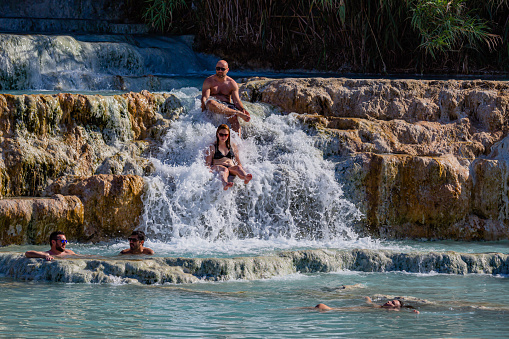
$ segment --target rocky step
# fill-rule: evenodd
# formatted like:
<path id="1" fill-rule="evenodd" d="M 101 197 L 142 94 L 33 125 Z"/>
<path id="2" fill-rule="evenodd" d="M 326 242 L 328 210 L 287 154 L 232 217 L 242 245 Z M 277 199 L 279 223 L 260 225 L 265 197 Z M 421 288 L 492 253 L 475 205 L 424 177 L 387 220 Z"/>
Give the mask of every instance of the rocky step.
<path id="1" fill-rule="evenodd" d="M 84 257 L 74 257 L 66 259 L 56 259 L 49 262 L 42 259 L 26 259 L 22 253 L 0 253 L 0 274 L 19 280 L 36 280 L 71 283 L 140 283 L 144 284 L 181 283 L 191 283 L 201 281 L 220 281 L 241 279 L 248 280 L 263 279 L 297 273 L 337 272 L 344 270 L 367 272 L 380 272 L 403 271 L 411 273 L 484 274 L 509 274 L 509 255 L 500 253 L 469 254 L 452 252 L 406 253 L 384 250 L 369 250 L 356 249 L 343 251 L 335 250 L 321 250 L 289 251 L 270 256 L 227 258 L 147 258 L 143 259 Z"/>
<path id="2" fill-rule="evenodd" d="M 141 198 L 144 183 L 142 177 L 134 175 L 104 175 L 81 177 L 77 176 L 63 177 L 53 183 L 48 189 L 49 197 L 15 197 L 0 200 L 0 246 L 15 244 L 46 244 L 50 233 L 57 230 L 65 232 L 69 240 L 78 241 L 97 241 L 127 236 L 136 228 L 143 210 L 143 204 Z"/>

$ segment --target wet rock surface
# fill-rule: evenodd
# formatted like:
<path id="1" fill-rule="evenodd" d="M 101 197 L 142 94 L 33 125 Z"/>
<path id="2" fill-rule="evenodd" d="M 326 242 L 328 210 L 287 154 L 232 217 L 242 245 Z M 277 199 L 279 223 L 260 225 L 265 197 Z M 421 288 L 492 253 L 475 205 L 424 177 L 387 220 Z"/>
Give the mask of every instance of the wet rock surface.
<path id="1" fill-rule="evenodd" d="M 142 177 L 134 175 L 106 175 L 102 174 L 89 177 L 73 177 L 67 176 L 58 179 L 47 188 L 46 192 L 51 195 L 55 192 L 66 195 L 79 197 L 83 205 L 84 215 L 82 238 L 97 241 L 120 237 L 126 237 L 138 226 L 140 217 L 143 212 L 143 205 L 142 198 L 144 182 Z"/>
<path id="2" fill-rule="evenodd" d="M 366 250 L 356 249 L 343 251 L 323 250 L 289 251 L 270 256 L 231 258 L 129 258 L 73 257 L 58 259 L 48 262 L 43 259 L 29 259 L 18 253 L 0 253 L 0 273 L 18 280 L 36 280 L 72 283 L 131 283 L 152 284 L 175 283 L 192 283 L 200 281 L 251 280 L 264 279 L 300 272 L 302 273 L 335 272 L 346 270 L 368 272 L 404 271 L 414 273 L 428 273 L 432 272 L 452 274 L 509 274 L 509 255 L 500 253 L 470 254 L 452 252 L 440 253 L 404 253 L 385 250 Z"/>
<path id="3" fill-rule="evenodd" d="M 241 90 L 243 100 L 278 105 L 284 113 L 294 113 L 325 157 L 335 164 L 337 180 L 342 183 L 345 196 L 359 207 L 364 216 L 355 227 L 359 233 L 390 238 L 480 240 L 508 239 L 509 235 L 508 117 L 509 85 L 503 82 L 485 81 L 453 81 L 314 79 L 294 79 L 272 80 L 259 78 L 246 81 Z M 109 96 L 72 94 L 0 95 L 0 195 L 3 199 L 0 217 L 3 243 L 43 243 L 50 232 L 63 226 L 70 217 L 75 231 L 66 228 L 72 240 L 93 241 L 125 236 L 136 226 L 142 213 L 143 175 L 148 175 L 155 169 L 148 157 L 152 149 L 160 144 L 166 130 L 185 110 L 177 97 L 171 94 L 156 94 L 143 92 Z M 55 203 L 56 210 L 46 207 L 36 214 L 32 203 L 17 201 L 18 197 L 47 197 L 46 204 Z M 39 220 L 50 220 L 44 231 L 38 231 Z"/>
<path id="4" fill-rule="evenodd" d="M 321 148 L 325 157 L 336 163 L 336 176 L 341 183 L 347 197 L 359 206 L 365 217 L 359 228 L 361 232 L 389 238 L 407 238 L 483 240 L 507 239 L 509 235 L 507 172 L 508 147 L 506 138 L 508 130 L 509 85 L 505 82 L 473 80 L 469 81 L 377 80 L 319 79 L 256 79 L 246 82 L 242 89 L 242 99 L 280 106 L 285 113 L 298 113 L 297 117 L 315 137 L 317 147 Z"/>
<path id="5" fill-rule="evenodd" d="M 76 196 L 69 195 L 65 196 L 58 194 L 50 198 L 16 198 L 0 200 L 0 246 L 12 244 L 18 244 L 33 243 L 44 244 L 48 243 L 48 236 L 52 231 L 56 229 L 64 231 L 70 239 L 76 239 L 82 237 L 83 233 L 84 211 L 84 207 L 80 199 Z"/>
<path id="6" fill-rule="evenodd" d="M 93 241 L 126 236 L 138 225 L 139 217 L 142 212 L 143 175 L 148 175 L 153 167 L 147 155 L 151 147 L 158 144 L 172 120 L 184 110 L 178 98 L 171 94 L 155 94 L 144 92 L 110 96 L 71 94 L 43 95 L 16 95 L 0 94 L 0 198 L 0 228 L 2 232 L 2 245 L 28 243 L 47 243 L 47 236 L 56 229 L 66 231 L 70 240 Z M 27 199 L 22 197 L 41 197 Z"/>

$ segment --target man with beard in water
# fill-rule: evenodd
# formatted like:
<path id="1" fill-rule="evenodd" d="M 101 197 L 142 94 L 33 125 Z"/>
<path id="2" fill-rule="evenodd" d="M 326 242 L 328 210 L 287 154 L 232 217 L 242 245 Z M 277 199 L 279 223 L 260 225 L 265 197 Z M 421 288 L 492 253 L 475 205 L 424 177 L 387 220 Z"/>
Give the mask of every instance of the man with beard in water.
<path id="1" fill-rule="evenodd" d="M 51 249 L 45 252 L 35 251 L 27 251 L 25 254 L 26 257 L 31 258 L 43 258 L 48 261 L 52 261 L 54 257 L 63 257 L 69 255 L 75 255 L 77 254 L 73 251 L 65 248 L 67 243 L 66 237 L 64 233 L 60 231 L 56 231 L 51 233 L 49 238 L 50 242 Z"/>
<path id="2" fill-rule="evenodd" d="M 224 60 L 219 60 L 216 65 L 216 74 L 208 77 L 203 83 L 202 90 L 201 107 L 203 111 L 207 110 L 212 113 L 215 117 L 220 116 L 226 117 L 226 119 L 230 124 L 232 129 L 240 136 L 241 132 L 240 124 L 238 118 L 239 117 L 248 122 L 250 119 L 250 114 L 244 108 L 239 96 L 239 89 L 238 85 L 231 77 L 227 76 L 228 70 L 228 63 Z M 225 122 L 220 119 L 215 119 L 215 126 Z"/>
<path id="3" fill-rule="evenodd" d="M 131 235 L 128 239 L 130 247 L 131 248 L 123 250 L 119 253 L 122 254 L 133 254 L 135 255 L 140 254 L 144 254 L 151 255 L 155 253 L 152 249 L 142 246 L 144 245 L 145 237 L 145 233 L 142 231 L 133 231 Z"/>

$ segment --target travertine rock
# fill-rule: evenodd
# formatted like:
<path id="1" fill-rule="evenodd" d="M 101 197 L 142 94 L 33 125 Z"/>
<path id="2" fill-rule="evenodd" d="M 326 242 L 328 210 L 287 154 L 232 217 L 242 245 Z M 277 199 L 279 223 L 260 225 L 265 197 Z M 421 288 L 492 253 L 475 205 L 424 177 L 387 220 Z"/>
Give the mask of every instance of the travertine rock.
<path id="1" fill-rule="evenodd" d="M 208 281 L 245 280 L 264 279 L 298 273 L 337 272 L 343 270 L 367 272 L 381 272 L 402 271 L 416 273 L 426 273 L 467 274 L 471 273 L 500 275 L 509 273 L 509 255 L 501 253 L 470 254 L 453 252 L 437 253 L 432 252 L 426 253 L 415 252 L 405 253 L 382 250 L 364 250 L 354 249 L 341 251 L 331 250 L 317 250 L 287 251 L 273 255 L 230 258 L 136 258 L 117 258 L 113 259 L 101 258 L 61 258 L 48 262 L 43 259 L 25 258 L 21 253 L 0 253 L 0 274 L 4 275 L 16 280 L 41 280 L 70 283 L 127 283 L 160 284 L 169 283 L 176 284 Z"/>
<path id="2" fill-rule="evenodd" d="M 450 225 L 462 220 L 468 215 L 470 208 L 471 181 L 468 170 L 459 164 L 456 158 L 451 155 L 439 157 L 422 157 L 405 155 L 361 153 L 338 165 L 337 172 L 341 182 L 345 183 L 344 189 L 350 199 L 366 213 L 366 224 L 372 233 L 393 237 L 430 238 L 447 238 L 451 236 L 462 238 L 461 234 L 456 234 L 449 229 Z"/>
<path id="3" fill-rule="evenodd" d="M 281 107 L 284 111 L 309 114 L 316 114 L 328 117 L 346 117 L 366 119 L 389 120 L 400 119 L 408 122 L 427 121 L 439 121 L 443 123 L 468 118 L 478 123 L 480 128 L 493 132 L 507 127 L 508 119 L 506 112 L 509 105 L 509 84 L 504 82 L 473 80 L 467 81 L 385 80 L 381 79 L 371 80 L 336 78 L 312 78 L 302 79 L 261 80 L 245 83 L 242 95 L 245 100 L 261 101 Z"/>
<path id="4" fill-rule="evenodd" d="M 243 85 L 241 95 L 244 100 L 257 101 L 279 106 L 286 113 L 296 112 L 327 158 L 336 163 L 336 174 L 347 197 L 359 206 L 365 217 L 359 225 L 360 230 L 374 235 L 394 238 L 507 239 L 509 234 L 509 178 L 508 173 L 509 149 L 508 129 L 509 86 L 506 82 L 483 81 L 455 81 L 318 79 L 252 80 Z M 169 126 L 184 110 L 176 97 L 169 94 L 156 94 L 144 92 L 112 96 L 68 94 L 48 95 L 0 95 L 0 197 L 27 196 L 58 194 L 78 196 L 83 205 L 82 233 L 76 236 L 88 241 L 127 235 L 136 226 L 142 210 L 141 196 L 143 181 L 140 176 L 149 174 L 154 168 L 145 155 Z M 7 228 L 14 238 L 19 225 L 29 224 L 37 214 L 34 209 L 19 203 L 19 212 L 13 213 Z M 11 241 L 37 242 L 36 236 L 23 237 Z"/>
<path id="5" fill-rule="evenodd" d="M 153 94 L 146 91 L 140 93 L 130 93 L 112 96 L 69 94 L 61 93 L 57 95 L 16 95 L 0 94 L 0 147 L 2 151 L 0 159 L 0 197 L 25 196 L 38 196 L 52 180 L 67 175 L 90 176 L 94 174 L 148 174 L 151 170 L 150 161 L 142 154 L 162 135 L 172 119 L 183 111 L 178 98 L 171 94 Z"/>
<path id="6" fill-rule="evenodd" d="M 455 154 L 460 162 L 465 164 L 479 156 L 489 153 L 491 146 L 502 136 L 502 132 L 489 133 L 478 129 L 466 118 L 445 124 L 423 121 L 411 123 L 398 119 L 389 121 L 353 118 L 330 117 L 326 118 L 322 116 L 301 114 L 296 117 L 305 123 L 313 126 L 321 131 L 318 143 L 326 156 L 346 155 L 358 152 L 370 152 L 379 154 L 388 153 L 422 156 L 439 156 L 447 154 Z"/>
<path id="7" fill-rule="evenodd" d="M 50 198 L 13 198 L 0 200 L 0 246 L 12 244 L 23 244 L 27 243 L 42 244 L 47 244 L 49 235 L 53 231 L 60 230 L 65 232 L 68 239 L 73 240 L 83 239 L 84 207 L 80 199 L 75 196 L 63 196 L 58 194 Z"/>
<path id="8" fill-rule="evenodd" d="M 259 101 L 279 106 L 287 113 L 298 113 L 297 118 L 312 128 L 318 146 L 323 150 L 325 156 L 337 163 L 336 172 L 346 195 L 366 214 L 359 230 L 372 234 L 391 238 L 472 239 L 507 239 L 509 235 L 509 191 L 508 186 L 509 140 L 505 137 L 509 131 L 509 86 L 506 82 L 484 81 L 361 80 L 343 79 L 285 79 L 281 80 L 255 79 L 244 84 L 241 94 L 244 100 Z"/>
<path id="9" fill-rule="evenodd" d="M 148 175 L 153 169 L 151 162 L 144 154 L 162 136 L 172 120 L 184 111 L 178 98 L 172 94 L 155 94 L 144 92 L 110 96 L 73 94 L 43 95 L 16 95 L 0 94 L 0 198 L 52 194 L 72 195 L 81 208 L 80 231 L 70 230 L 76 222 L 71 223 L 68 216 L 56 211 L 67 208 L 61 204 L 70 197 L 33 200 L 0 200 L 6 206 L 11 206 L 4 216 L 4 243 L 47 243 L 47 237 L 56 225 L 73 239 L 86 240 L 97 240 L 127 235 L 136 227 L 142 210 L 141 193 L 143 186 L 141 175 Z M 39 213 L 42 201 L 47 211 Z M 54 181 L 50 189 L 45 188 Z"/>
<path id="10" fill-rule="evenodd" d="M 89 177 L 61 177 L 48 187 L 46 194 L 58 193 L 78 196 L 84 204 L 84 217 L 83 238 L 95 241 L 118 237 L 126 237 L 136 228 L 143 210 L 143 203 L 141 197 L 144 185 L 143 178 L 135 175 L 105 175 L 101 174 Z"/>

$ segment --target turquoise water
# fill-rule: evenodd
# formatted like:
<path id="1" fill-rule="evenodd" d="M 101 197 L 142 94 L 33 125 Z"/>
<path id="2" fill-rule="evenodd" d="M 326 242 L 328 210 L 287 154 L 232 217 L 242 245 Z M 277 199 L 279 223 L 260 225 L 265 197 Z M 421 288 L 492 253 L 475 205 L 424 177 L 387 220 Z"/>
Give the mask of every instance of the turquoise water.
<path id="1" fill-rule="evenodd" d="M 300 274 L 268 280 L 152 286 L 130 285 L 109 285 L 15 282 L 5 278 L 0 280 L 0 336 L 24 338 L 57 336 L 70 338 L 97 337 L 147 337 L 151 338 L 180 337 L 257 338 L 268 337 L 293 338 L 333 337 L 354 338 L 387 337 L 424 337 L 428 338 L 447 337 L 506 337 L 509 329 L 509 296 L 507 292 L 509 282 L 508 278 L 483 275 L 428 275 L 397 273 L 372 273 L 338 272 L 339 273 L 306 275 Z M 373 297 L 375 302 L 381 303 L 387 297 L 406 297 L 421 312 L 417 315 L 405 310 L 395 312 L 372 308 L 364 304 L 363 299 L 367 295 Z M 304 308 L 320 303 L 343 309 L 324 312 Z M 342 285 L 355 285 L 347 289 L 336 289 Z"/>
<path id="2" fill-rule="evenodd" d="M 323 244 L 312 242 L 301 242 L 299 247 L 294 242 L 272 241 L 235 240 L 211 243 L 194 239 L 164 242 L 148 239 L 144 245 L 155 250 L 155 257 L 189 257 L 194 258 L 213 257 L 217 258 L 241 256 L 269 255 L 282 250 L 301 250 L 317 248 L 324 248 Z M 443 252 L 452 251 L 462 253 L 509 253 L 509 241 L 483 242 L 437 241 L 375 241 L 371 239 L 364 239 L 364 241 L 356 241 L 341 243 L 342 247 L 332 246 L 327 247 L 341 249 L 352 248 L 375 249 L 386 249 L 404 253 L 415 252 Z M 69 243 L 67 247 L 78 253 L 86 255 L 98 255 L 108 257 L 117 256 L 121 250 L 128 248 L 127 240 L 118 239 L 113 242 L 92 244 Z M 46 251 L 49 247 L 45 245 L 12 245 L 10 246 L 0 247 L 0 252 L 17 252 L 22 253 L 29 250 Z"/>

